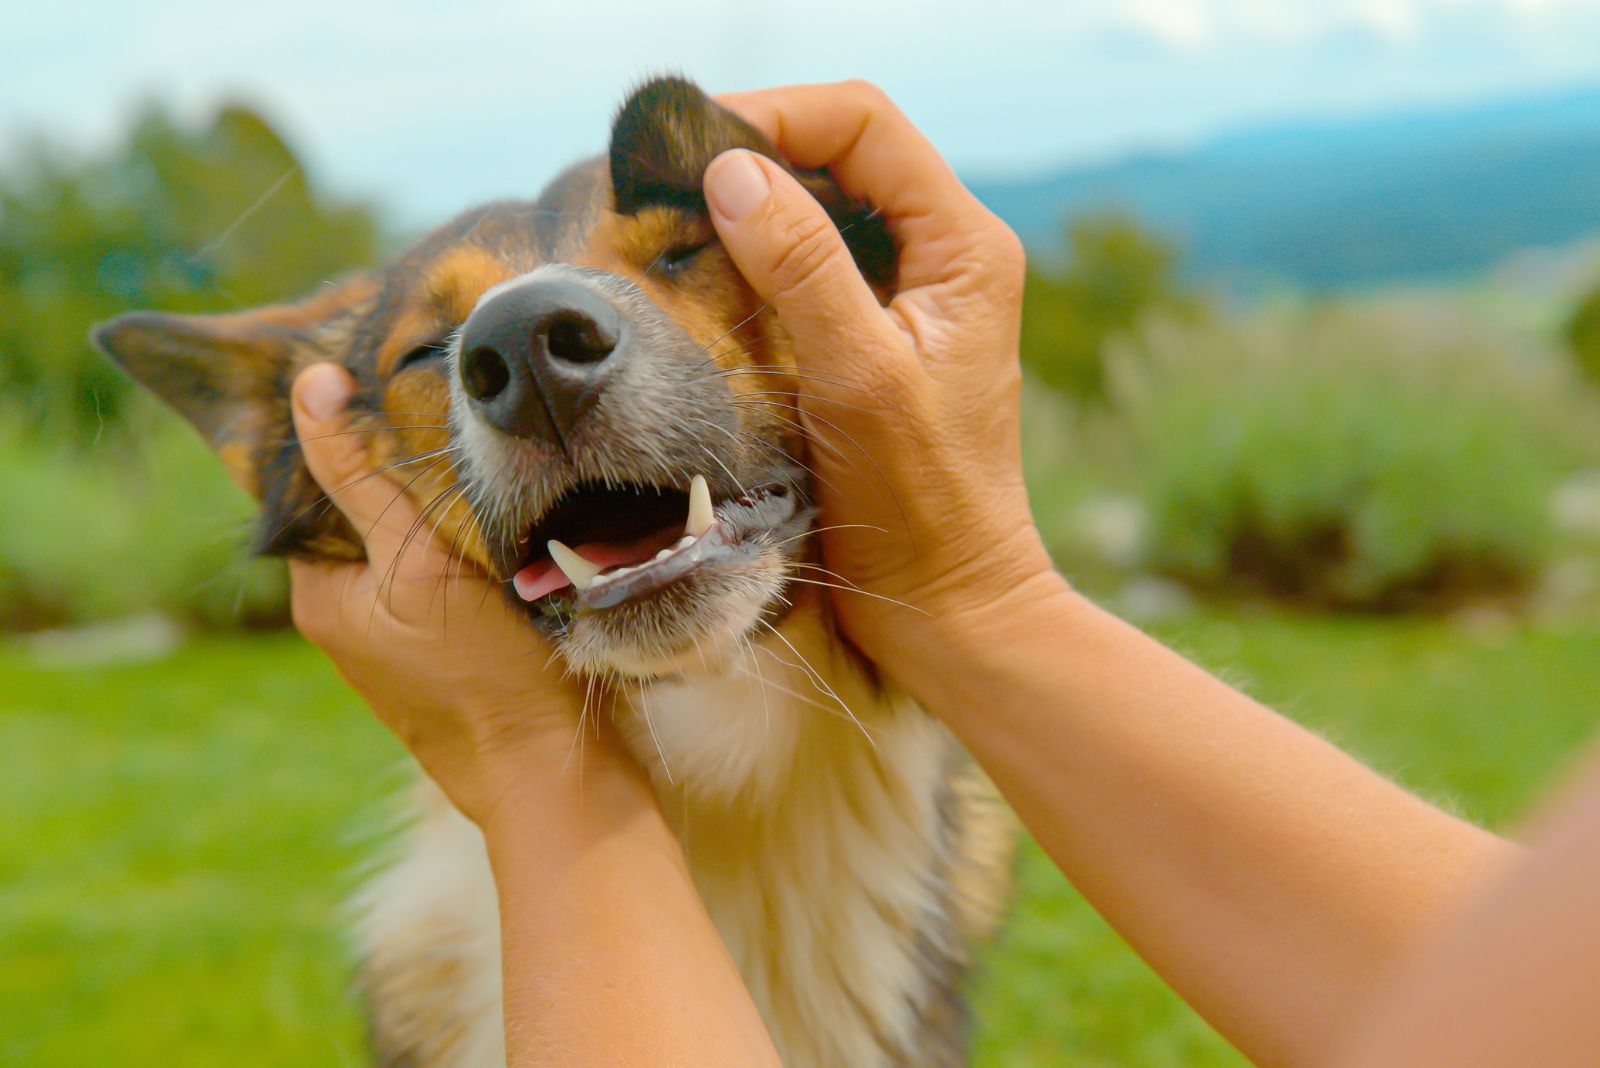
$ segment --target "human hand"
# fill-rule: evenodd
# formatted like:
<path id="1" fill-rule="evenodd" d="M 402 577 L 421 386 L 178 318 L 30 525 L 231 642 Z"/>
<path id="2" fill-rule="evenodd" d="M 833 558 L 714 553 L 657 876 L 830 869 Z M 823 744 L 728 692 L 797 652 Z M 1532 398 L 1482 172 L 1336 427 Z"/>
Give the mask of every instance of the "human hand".
<path id="1" fill-rule="evenodd" d="M 771 303 L 794 342 L 801 416 L 811 440 L 827 567 L 868 593 L 904 602 L 927 613 L 936 629 L 980 626 L 1004 602 L 1061 586 L 1032 519 L 1021 470 L 1019 330 L 1025 257 L 1016 235 L 964 188 L 938 153 L 881 91 L 860 82 L 764 90 L 718 98 L 762 131 L 799 167 L 826 167 L 846 190 L 883 212 L 900 248 L 895 296 L 881 307 L 822 207 L 779 166 L 747 150 L 723 153 L 707 169 L 704 185 L 713 223 L 728 253 L 757 294 Z M 936 644 L 904 640 L 917 614 L 873 597 L 840 591 L 833 599 L 845 629 L 868 653 L 902 679 L 915 676 Z"/>
<path id="2" fill-rule="evenodd" d="M 578 772 L 572 756 L 584 696 L 582 688 L 553 661 L 551 647 L 511 609 L 491 581 L 432 539 L 408 536 L 420 528 L 417 506 L 391 481 L 373 472 L 362 434 L 351 433 L 343 409 L 354 385 L 342 369 L 323 363 L 301 372 L 292 393 L 293 418 L 306 463 L 322 489 L 363 536 L 367 560 L 355 563 L 290 560 L 295 625 L 331 658 L 340 672 L 464 814 L 486 829 L 505 800 L 531 779 Z M 592 785 L 595 767 L 635 769 L 602 716 L 599 737 L 585 740 L 582 757 Z"/>

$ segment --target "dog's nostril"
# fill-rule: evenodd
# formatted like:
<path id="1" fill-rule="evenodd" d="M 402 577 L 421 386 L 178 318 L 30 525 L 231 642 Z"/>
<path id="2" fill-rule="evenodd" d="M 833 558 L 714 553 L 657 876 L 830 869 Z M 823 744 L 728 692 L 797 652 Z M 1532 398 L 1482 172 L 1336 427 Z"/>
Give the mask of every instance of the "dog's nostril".
<path id="1" fill-rule="evenodd" d="M 552 316 L 539 325 L 539 332 L 543 334 L 547 352 L 551 357 L 571 363 L 596 363 L 606 359 L 616 347 L 617 338 L 605 330 L 587 315 L 573 311 L 565 311 Z"/>
<path id="2" fill-rule="evenodd" d="M 504 356 L 492 348 L 483 345 L 469 352 L 463 362 L 461 375 L 464 388 L 470 398 L 479 402 L 491 401 L 505 390 L 510 381 L 510 372 Z"/>

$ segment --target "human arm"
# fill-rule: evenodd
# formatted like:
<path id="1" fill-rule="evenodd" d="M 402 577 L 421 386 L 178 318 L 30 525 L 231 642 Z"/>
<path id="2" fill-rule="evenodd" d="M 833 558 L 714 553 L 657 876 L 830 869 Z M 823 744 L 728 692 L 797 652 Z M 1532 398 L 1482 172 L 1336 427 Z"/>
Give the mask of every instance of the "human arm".
<path id="1" fill-rule="evenodd" d="M 1595 1012 L 1595 995 L 1600 989 L 1600 786 L 1600 760 L 1591 759 L 1578 780 L 1531 831 L 1529 854 L 1447 929 L 1438 942 L 1400 970 L 1375 999 L 1377 1008 L 1328 1063 L 1335 1068 L 1413 1068 L 1420 1065 L 1448 1065 L 1452 1068 L 1502 1068 L 1507 1065 L 1588 1066 L 1600 1062 L 1600 1013 Z"/>
<path id="2" fill-rule="evenodd" d="M 1053 570 L 1030 513 L 1020 468 L 1018 331 L 1024 258 L 1015 237 L 963 188 L 937 153 L 878 90 L 850 84 L 776 90 L 724 98 L 801 167 L 826 166 L 845 188 L 883 210 L 901 248 L 897 293 L 885 309 L 864 284 L 826 216 L 781 169 L 749 153 L 726 153 L 707 172 L 706 191 L 720 239 L 753 288 L 773 305 L 795 342 L 801 415 L 818 447 L 811 450 L 823 512 L 825 565 L 873 597 L 838 591 L 832 599 L 844 629 L 867 654 L 946 722 L 978 759 L 1058 866 L 1173 987 L 1258 1064 L 1308 1065 L 1359 1012 L 1378 979 L 1442 923 L 1481 879 L 1516 854 L 1507 843 L 1419 801 L 1325 742 L 1239 693 L 1077 595 Z"/>
<path id="3" fill-rule="evenodd" d="M 418 510 L 394 483 L 373 472 L 360 433 L 351 433 L 341 410 L 351 388 L 344 371 L 323 364 L 303 372 L 292 394 L 295 425 L 309 469 L 365 541 L 367 560 L 352 564 L 291 560 L 294 618 L 462 812 L 482 829 L 500 900 L 508 1061 L 512 1065 L 776 1065 L 776 1054 L 736 970 L 697 896 L 679 846 L 664 819 L 646 777 L 615 736 L 600 707 L 589 708 L 589 735 L 575 748 L 584 694 L 551 660 L 551 649 L 508 606 L 492 583 L 419 532 Z"/>

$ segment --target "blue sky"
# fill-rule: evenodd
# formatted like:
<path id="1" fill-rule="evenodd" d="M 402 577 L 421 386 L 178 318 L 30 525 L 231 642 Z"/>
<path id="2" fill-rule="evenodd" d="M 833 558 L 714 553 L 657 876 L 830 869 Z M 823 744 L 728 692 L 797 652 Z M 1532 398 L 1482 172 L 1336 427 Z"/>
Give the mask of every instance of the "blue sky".
<path id="1" fill-rule="evenodd" d="M 488 197 L 531 194 L 563 163 L 603 148 L 610 113 L 629 84 L 659 69 L 684 71 L 713 89 L 864 75 L 886 87 L 966 174 L 983 176 L 1044 170 L 1059 164 L 1191 142 L 1219 131 L 1278 120 L 1409 110 L 1600 83 L 1600 0 L 932 0 L 561 0 L 469 0 L 451 5 L 365 0 L 285 0 L 247 7 L 216 0 L 41 0 L 8 10 L 0 51 L 0 147 L 22 133 L 43 130 L 69 144 L 91 149 L 113 135 L 139 101 L 158 96 L 195 115 L 222 99 L 250 100 L 284 127 L 322 181 L 381 201 L 407 223 L 426 223 Z"/>

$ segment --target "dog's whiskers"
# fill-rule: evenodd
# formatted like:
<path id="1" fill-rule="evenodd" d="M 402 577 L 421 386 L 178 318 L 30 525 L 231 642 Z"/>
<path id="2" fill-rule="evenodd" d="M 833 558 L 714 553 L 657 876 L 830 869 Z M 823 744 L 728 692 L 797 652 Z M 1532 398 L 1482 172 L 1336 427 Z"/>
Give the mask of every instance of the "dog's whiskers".
<path id="1" fill-rule="evenodd" d="M 839 706 L 860 731 L 874 751 L 878 751 L 877 743 L 870 732 L 822 675 L 796 647 L 770 622 L 762 620 L 758 622 L 794 653 L 800 662 L 800 668 L 815 688 L 836 702 Z"/>
<path id="2" fill-rule="evenodd" d="M 660 760 L 664 774 L 670 784 L 674 782 L 669 762 L 649 710 L 648 702 L 645 693 L 645 685 L 641 682 L 638 687 L 641 714 L 644 720 Z"/>
<path id="3" fill-rule="evenodd" d="M 456 451 L 456 446 L 448 445 L 437 449 L 430 450 L 389 463 L 366 473 L 333 490 L 323 490 L 318 498 L 294 513 L 275 530 L 271 540 L 275 540 L 301 519 L 315 512 L 323 513 L 336 506 L 335 496 L 369 479 L 410 464 L 446 456 Z M 434 465 L 430 464 L 424 473 Z"/>

